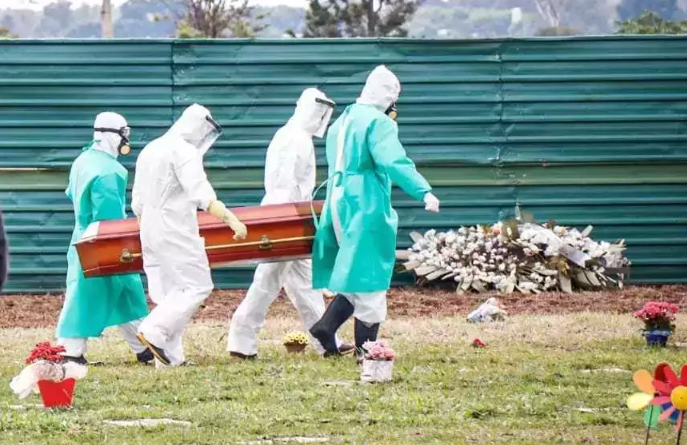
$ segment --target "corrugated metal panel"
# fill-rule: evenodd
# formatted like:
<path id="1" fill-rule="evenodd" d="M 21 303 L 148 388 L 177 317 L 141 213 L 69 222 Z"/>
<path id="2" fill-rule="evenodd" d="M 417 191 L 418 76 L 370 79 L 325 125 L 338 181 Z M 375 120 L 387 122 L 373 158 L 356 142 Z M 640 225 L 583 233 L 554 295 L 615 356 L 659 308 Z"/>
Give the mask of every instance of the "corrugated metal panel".
<path id="1" fill-rule="evenodd" d="M 332 40 L 280 41 L 182 41 L 0 42 L 0 168 L 44 168 L 48 170 L 0 171 L 0 204 L 5 212 L 12 246 L 12 273 L 8 291 L 54 291 L 63 288 L 66 249 L 72 228 L 71 204 L 65 199 L 66 169 L 88 138 L 94 114 L 111 107 L 128 117 L 134 130 L 135 151 L 164 130 L 186 105 L 196 102 L 209 106 L 225 129 L 225 135 L 208 154 L 206 165 L 221 198 L 232 206 L 256 204 L 261 197 L 263 156 L 273 132 L 289 118 L 302 88 L 319 86 L 339 104 L 338 112 L 355 99 L 371 67 L 384 62 L 399 75 L 404 89 L 399 104 L 401 137 L 409 153 L 436 189 L 444 208 L 440 215 L 429 214 L 399 191 L 394 201 L 402 221 L 398 245 L 407 246 L 409 230 L 491 222 L 512 214 L 515 203 L 541 217 L 576 226 L 595 225 L 595 236 L 605 239 L 628 238 L 635 282 L 687 282 L 687 154 L 685 124 L 687 108 L 687 38 L 649 36 L 495 41 Z M 242 287 L 251 281 L 250 267 L 215 272 L 218 287 Z M 318 159 L 323 166 L 322 142 L 318 142 Z M 130 168 L 136 156 L 124 159 Z"/>

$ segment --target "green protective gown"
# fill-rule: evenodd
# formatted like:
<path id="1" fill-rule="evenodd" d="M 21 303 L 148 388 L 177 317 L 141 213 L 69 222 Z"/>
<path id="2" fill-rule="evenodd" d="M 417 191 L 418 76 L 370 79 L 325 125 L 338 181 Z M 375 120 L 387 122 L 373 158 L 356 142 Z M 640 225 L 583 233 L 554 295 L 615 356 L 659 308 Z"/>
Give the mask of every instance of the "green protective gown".
<path id="1" fill-rule="evenodd" d="M 103 277 L 85 278 L 76 250 L 73 243 L 79 240 L 87 226 L 92 222 L 126 218 L 125 205 L 128 172 L 114 157 L 107 153 L 93 149 L 92 144 L 85 147 L 83 152 L 74 162 L 71 169 L 66 194 L 73 203 L 75 215 L 75 225 L 68 253 L 67 287 L 65 301 L 58 323 L 56 334 L 58 338 L 84 338 L 100 336 L 106 328 L 125 323 L 145 317 L 148 313 L 147 303 L 140 275 L 132 274 Z"/>
<path id="2" fill-rule="evenodd" d="M 398 136 L 398 130 L 394 122 L 372 105 L 355 104 L 348 107 L 328 131 L 326 143 L 326 155 L 329 168 L 329 179 L 327 185 L 327 195 L 313 246 L 313 287 L 317 289 L 326 288 L 333 292 L 350 293 L 367 293 L 384 291 L 389 288 L 394 268 L 398 221 L 397 214 L 391 205 L 392 181 L 416 200 L 422 200 L 425 194 L 431 191 L 431 186 L 416 169 L 414 164 L 407 156 Z M 337 208 L 341 224 L 341 246 L 337 242 L 332 217 L 332 189 L 336 186 L 343 187 L 343 196 L 338 202 Z M 337 144 L 344 120 L 349 123 L 344 137 L 341 174 L 336 172 Z"/>

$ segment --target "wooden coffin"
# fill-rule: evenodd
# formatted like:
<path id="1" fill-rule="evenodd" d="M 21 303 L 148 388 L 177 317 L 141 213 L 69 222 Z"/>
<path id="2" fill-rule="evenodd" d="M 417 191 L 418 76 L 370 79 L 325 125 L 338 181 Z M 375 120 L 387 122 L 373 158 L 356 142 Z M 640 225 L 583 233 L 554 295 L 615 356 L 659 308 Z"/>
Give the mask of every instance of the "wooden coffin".
<path id="1" fill-rule="evenodd" d="M 315 231 L 310 202 L 290 204 L 234 208 L 233 212 L 248 227 L 248 235 L 246 239 L 237 241 L 233 239 L 234 232 L 225 223 L 206 212 L 198 212 L 200 235 L 205 239 L 206 249 L 211 268 L 238 264 L 281 261 L 310 257 Z M 97 222 L 90 225 L 85 231 L 80 241 L 74 243 L 86 277 L 103 276 L 143 271 L 143 266 L 138 221 L 134 218 L 130 219 Z M 321 212 L 323 201 L 316 201 L 311 204 L 317 215 Z"/>

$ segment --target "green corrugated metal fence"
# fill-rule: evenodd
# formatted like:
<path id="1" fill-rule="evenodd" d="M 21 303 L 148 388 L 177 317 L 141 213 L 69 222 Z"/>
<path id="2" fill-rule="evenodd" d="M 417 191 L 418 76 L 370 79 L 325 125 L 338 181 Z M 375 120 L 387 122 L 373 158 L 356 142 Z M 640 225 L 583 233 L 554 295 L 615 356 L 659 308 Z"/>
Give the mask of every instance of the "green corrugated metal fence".
<path id="1" fill-rule="evenodd" d="M 181 41 L 0 41 L 0 170 L 0 199 L 12 248 L 9 292 L 58 291 L 64 287 L 65 254 L 73 224 L 70 204 L 64 195 L 68 166 L 91 136 L 94 114 L 109 109 L 125 114 L 133 129 L 134 153 L 123 161 L 131 168 L 142 145 L 163 133 L 184 107 L 196 101 L 210 107 L 226 132 L 207 157 L 208 173 L 221 198 L 233 206 L 256 204 L 261 197 L 263 157 L 272 134 L 287 120 L 302 89 L 313 85 L 322 89 L 339 104 L 338 111 L 356 98 L 370 69 L 383 62 L 398 74 L 403 89 L 399 107 L 399 126 L 405 147 L 442 199 L 442 213 L 434 216 L 399 192 L 394 200 L 401 219 L 400 246 L 407 246 L 409 230 L 492 222 L 512 214 L 516 203 L 541 218 L 576 226 L 595 225 L 595 237 L 611 240 L 622 237 L 628 239 L 634 281 L 646 283 L 686 282 L 687 250 L 687 38 L 650 36 L 528 40 L 469 41 L 383 40 Z M 217 287 L 243 287 L 250 283 L 251 268 L 215 271 Z M 322 144 L 318 142 L 318 161 L 323 164 Z"/>

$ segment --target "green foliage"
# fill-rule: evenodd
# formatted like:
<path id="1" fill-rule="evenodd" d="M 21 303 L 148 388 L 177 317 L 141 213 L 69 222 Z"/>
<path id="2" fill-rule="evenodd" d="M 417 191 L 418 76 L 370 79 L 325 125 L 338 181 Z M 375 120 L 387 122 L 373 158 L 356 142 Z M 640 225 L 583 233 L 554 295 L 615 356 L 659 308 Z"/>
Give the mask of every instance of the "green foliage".
<path id="1" fill-rule="evenodd" d="M 263 30 L 266 26 L 259 24 L 264 15 L 253 16 L 254 7 L 248 5 L 248 0 L 183 0 L 184 10 L 183 18 L 177 22 L 177 36 L 181 38 L 210 38 L 233 37 L 241 38 L 253 37 Z"/>
<path id="2" fill-rule="evenodd" d="M 662 19 L 660 15 L 655 12 L 649 11 L 644 11 L 640 17 L 636 19 L 617 22 L 618 29 L 615 33 L 620 34 L 683 34 L 687 33 L 687 21 L 671 21 Z"/>
<path id="3" fill-rule="evenodd" d="M 329 37 L 333 38 L 337 37 L 341 37 L 338 21 L 335 12 L 320 4 L 319 0 L 310 0 L 308 9 L 306 12 L 306 26 L 304 32 L 304 37 Z"/>
<path id="4" fill-rule="evenodd" d="M 534 0 L 401 0 L 385 0 L 379 13 L 370 24 L 365 5 L 380 6 L 375 0 L 374 5 L 358 0 L 335 0 L 338 9 L 328 0 L 311 0 L 308 9 L 283 6 L 258 6 L 242 15 L 242 19 L 225 24 L 226 28 L 215 33 L 225 37 L 240 36 L 281 37 L 289 30 L 294 30 L 291 34 L 334 37 L 343 36 L 407 36 L 421 38 L 485 38 L 509 36 L 531 36 L 553 25 L 537 10 Z M 74 0 L 59 0 L 46 5 L 42 10 L 16 9 L 0 9 L 0 27 L 6 27 L 22 38 L 100 38 L 99 2 L 75 6 Z M 663 20 L 682 20 L 685 14 L 676 6 L 680 0 L 622 0 L 617 7 L 617 0 L 551 0 L 560 18 L 560 26 L 576 30 L 576 34 L 596 35 L 613 33 L 616 19 L 626 20 L 638 18 L 644 8 L 656 11 Z M 114 12 L 116 36 L 122 38 L 159 38 L 179 36 L 207 36 L 201 26 L 188 19 L 188 4 L 199 0 L 129 0 L 119 3 Z M 511 26 L 511 10 L 514 6 L 522 9 L 522 21 L 516 26 Z M 235 7 L 241 12 L 242 0 L 222 0 L 226 5 Z M 396 15 L 399 3 L 418 10 L 406 15 L 402 7 Z M 220 0 L 202 0 L 215 3 Z M 378 15 L 381 21 L 374 23 Z"/>
<path id="5" fill-rule="evenodd" d="M 642 15 L 647 11 L 654 11 L 658 16 L 664 20 L 680 20 L 684 15 L 678 5 L 678 0 L 622 0 L 617 7 L 618 17 L 621 22 L 636 19 Z"/>
<path id="6" fill-rule="evenodd" d="M 421 0 L 361 0 L 357 1 L 341 0 L 315 0 L 311 0 L 306 15 L 306 26 L 304 32 L 304 37 L 404 37 L 408 35 L 407 23 L 412 19 L 420 4 Z"/>

